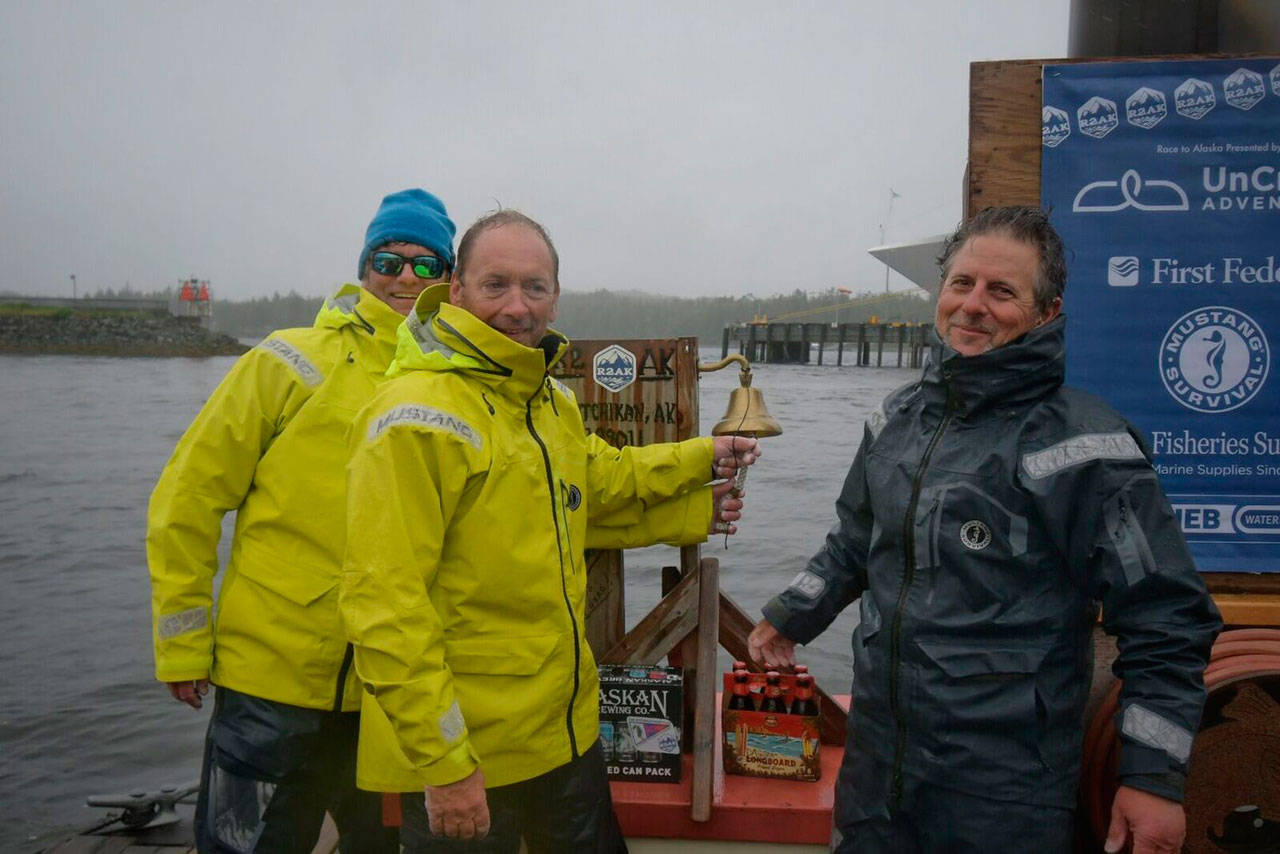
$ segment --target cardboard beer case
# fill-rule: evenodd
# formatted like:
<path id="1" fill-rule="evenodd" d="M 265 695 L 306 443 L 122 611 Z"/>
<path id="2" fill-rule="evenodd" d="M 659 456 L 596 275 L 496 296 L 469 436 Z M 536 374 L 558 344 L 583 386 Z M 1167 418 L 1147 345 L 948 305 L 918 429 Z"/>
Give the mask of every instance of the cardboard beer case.
<path id="1" fill-rule="evenodd" d="M 652 666 L 600 665 L 600 738 L 609 779 L 633 782 L 679 783 L 681 776 L 681 723 L 683 711 L 682 672 L 679 668 Z"/>
<path id="2" fill-rule="evenodd" d="M 729 702 L 733 695 L 733 673 L 725 673 L 722 698 L 723 766 L 726 773 L 815 782 L 821 778 L 818 714 L 801 715 L 729 709 Z M 751 698 L 757 707 L 764 696 L 766 678 L 764 673 L 750 673 L 748 684 Z M 795 675 L 779 674 L 784 700 L 789 708 L 795 692 Z M 820 698 L 814 693 L 815 709 L 820 709 Z"/>

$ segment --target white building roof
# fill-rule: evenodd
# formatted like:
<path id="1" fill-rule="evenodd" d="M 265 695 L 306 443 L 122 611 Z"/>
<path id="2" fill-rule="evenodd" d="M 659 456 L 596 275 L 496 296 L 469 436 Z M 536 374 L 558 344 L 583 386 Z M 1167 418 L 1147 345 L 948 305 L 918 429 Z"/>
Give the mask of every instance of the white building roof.
<path id="1" fill-rule="evenodd" d="M 940 279 L 937 257 L 941 252 L 947 235 L 937 235 L 909 243 L 880 246 L 868 250 L 873 256 L 912 282 L 932 295 L 936 295 Z"/>

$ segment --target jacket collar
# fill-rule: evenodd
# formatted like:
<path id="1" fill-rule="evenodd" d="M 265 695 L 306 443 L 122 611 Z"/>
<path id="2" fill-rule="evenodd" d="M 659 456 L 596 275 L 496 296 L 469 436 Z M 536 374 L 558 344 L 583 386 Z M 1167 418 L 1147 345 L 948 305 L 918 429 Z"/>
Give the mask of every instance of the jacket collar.
<path id="1" fill-rule="evenodd" d="M 976 356 L 964 357 L 940 339 L 935 328 L 931 333 L 929 358 L 924 368 L 921 387 L 929 400 L 945 400 L 949 392 L 962 412 L 970 414 L 988 407 L 1014 405 L 1042 398 L 1062 384 L 1065 376 L 1065 316 L 1061 315 L 1052 321 L 1030 331 L 1014 342 Z"/>
<path id="2" fill-rule="evenodd" d="M 401 315 L 369 291 L 358 285 L 346 283 L 326 298 L 313 323 L 314 328 L 340 329 L 350 327 L 371 335 L 381 358 L 381 364 L 387 364 L 395 353 L 396 330 L 403 320 Z"/>
<path id="3" fill-rule="evenodd" d="M 541 388 L 549 370 L 568 350 L 569 341 L 555 330 L 550 330 L 539 348 L 526 347 L 490 327 L 469 312 L 448 303 L 449 286 L 441 283 L 422 292 L 413 309 L 398 330 L 396 354 L 387 374 L 393 376 L 413 370 L 462 371 L 475 379 L 524 402 Z"/>

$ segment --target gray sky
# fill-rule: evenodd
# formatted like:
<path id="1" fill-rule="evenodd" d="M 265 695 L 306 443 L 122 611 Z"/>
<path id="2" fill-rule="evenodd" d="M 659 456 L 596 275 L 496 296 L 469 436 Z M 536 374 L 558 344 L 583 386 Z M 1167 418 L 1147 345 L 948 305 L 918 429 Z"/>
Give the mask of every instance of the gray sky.
<path id="1" fill-rule="evenodd" d="M 894 0 L 890 2 L 390 2 L 366 4 L 17 0 L 0 5 L 0 290 L 67 296 L 75 272 L 81 293 L 107 287 L 156 288 L 191 275 L 211 280 L 216 297 L 241 298 L 291 290 L 317 295 L 352 277 L 364 230 L 383 193 L 414 185 L 443 197 L 460 229 L 497 203 L 522 209 L 547 225 L 561 252 L 564 288 L 637 289 L 675 295 L 761 294 L 830 288 L 882 289 L 885 269 L 865 252 L 879 242 L 882 222 L 890 244 L 948 230 L 958 220 L 967 140 L 968 63 L 973 60 L 1064 56 L 1068 0 Z"/>

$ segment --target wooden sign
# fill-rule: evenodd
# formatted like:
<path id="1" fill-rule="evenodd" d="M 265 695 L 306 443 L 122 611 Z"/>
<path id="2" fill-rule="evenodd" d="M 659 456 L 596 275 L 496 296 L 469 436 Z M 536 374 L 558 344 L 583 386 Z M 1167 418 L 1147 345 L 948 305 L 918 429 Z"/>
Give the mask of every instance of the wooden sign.
<path id="1" fill-rule="evenodd" d="M 571 388 L 576 395 L 586 428 L 616 447 L 685 440 L 697 434 L 698 414 L 697 403 L 696 338 L 669 338 L 659 339 L 586 340 L 574 342 L 569 353 L 555 366 L 553 375 Z"/>
<path id="2" fill-rule="evenodd" d="M 696 337 L 655 339 L 605 339 L 574 341 L 570 350 L 553 369 L 553 376 L 570 387 L 576 396 L 586 430 L 616 447 L 637 446 L 688 439 L 698 434 L 697 356 Z M 587 554 L 586 636 L 598 661 L 626 634 L 623 564 L 621 551 L 603 550 Z"/>

